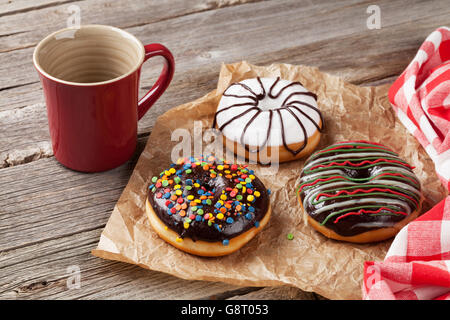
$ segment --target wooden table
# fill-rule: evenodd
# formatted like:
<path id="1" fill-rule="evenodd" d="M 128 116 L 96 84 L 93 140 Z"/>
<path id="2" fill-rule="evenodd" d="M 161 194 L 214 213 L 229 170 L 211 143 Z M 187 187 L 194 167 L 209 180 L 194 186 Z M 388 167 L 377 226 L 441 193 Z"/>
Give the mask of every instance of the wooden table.
<path id="1" fill-rule="evenodd" d="M 440 26 L 450 23 L 450 1 L 437 0 L 433 1 L 333 1 L 179 0 L 164 1 L 90 0 L 0 0 L 0 299 L 217 299 L 319 299 L 317 295 L 289 287 L 267 288 L 244 288 L 221 283 L 181 280 L 162 273 L 145 270 L 133 265 L 99 259 L 89 253 L 94 248 L 115 204 L 121 193 L 146 142 L 156 118 L 170 108 L 200 97 L 215 88 L 221 62 L 229 63 L 244 60 L 260 65 L 276 62 L 311 65 L 359 85 L 373 85 L 392 82 L 405 68 L 427 35 Z M 55 160 L 52 153 L 42 89 L 32 63 L 33 50 L 38 41 L 51 32 L 65 27 L 74 5 L 79 6 L 82 24 L 105 24 L 120 27 L 134 34 L 144 43 L 162 42 L 174 53 L 176 64 L 175 76 L 169 89 L 139 123 L 139 147 L 130 161 L 115 170 L 96 174 L 83 174 L 66 169 Z M 160 70 L 159 61 L 152 61 L 143 66 L 142 93 L 151 86 Z M 369 29 L 367 21 L 374 12 L 367 8 L 377 4 L 381 14 L 381 29 Z M 72 267 L 80 268 L 81 288 L 67 288 L 67 281 Z"/>

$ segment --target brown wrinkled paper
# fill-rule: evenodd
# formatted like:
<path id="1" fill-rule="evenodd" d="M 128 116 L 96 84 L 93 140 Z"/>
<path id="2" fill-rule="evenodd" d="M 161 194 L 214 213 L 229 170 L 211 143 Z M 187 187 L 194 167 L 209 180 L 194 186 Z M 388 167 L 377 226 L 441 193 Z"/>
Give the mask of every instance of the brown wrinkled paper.
<path id="1" fill-rule="evenodd" d="M 159 238 L 148 222 L 145 211 L 145 202 L 149 183 L 152 176 L 157 175 L 171 163 L 171 149 L 180 141 L 171 141 L 171 133 L 178 128 L 193 130 L 193 121 L 202 121 L 204 130 L 210 127 L 222 92 L 233 82 L 255 77 L 277 77 L 300 82 L 308 89 L 317 94 L 319 106 L 325 119 L 325 128 L 318 149 L 342 140 L 366 140 L 382 143 L 390 147 L 416 168 L 415 172 L 420 180 L 426 198 L 423 211 L 425 212 L 444 197 L 446 193 L 434 170 L 434 164 L 416 140 L 397 119 L 387 97 L 388 85 L 376 87 L 360 87 L 345 82 L 341 79 L 321 72 L 316 68 L 283 64 L 274 64 L 266 67 L 254 66 L 244 62 L 222 66 L 217 88 L 202 98 L 171 109 L 159 117 L 128 183 L 116 205 L 102 234 L 97 248 L 91 253 L 102 258 L 122 261 L 192 280 L 223 281 L 231 284 L 245 286 L 264 286 L 291 285 L 306 291 L 312 291 L 331 299 L 360 299 L 364 260 L 383 260 L 392 240 L 371 244 L 360 245 L 329 240 L 304 223 L 302 214 L 295 192 L 304 159 L 281 164 L 275 177 L 263 167 L 252 165 L 258 176 L 272 192 L 271 201 L 273 212 L 270 222 L 255 238 L 238 251 L 228 256 L 217 258 L 202 258 L 182 252 Z M 288 233 L 295 235 L 293 241 L 286 238 Z"/>

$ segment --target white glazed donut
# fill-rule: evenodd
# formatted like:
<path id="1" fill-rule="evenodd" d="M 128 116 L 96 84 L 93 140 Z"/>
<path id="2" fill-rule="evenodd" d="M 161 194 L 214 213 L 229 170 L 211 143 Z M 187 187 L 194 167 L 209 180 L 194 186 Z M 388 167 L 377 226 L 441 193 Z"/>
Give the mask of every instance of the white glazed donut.
<path id="1" fill-rule="evenodd" d="M 262 78 L 258 77 L 231 84 L 225 91 L 219 103 L 214 120 L 213 127 L 221 131 L 224 137 L 224 143 L 227 148 L 235 153 L 248 159 L 255 159 L 263 164 L 272 161 L 282 162 L 300 158 L 310 154 L 318 144 L 323 126 L 323 119 L 316 102 L 317 98 L 315 94 L 310 92 L 299 82 L 293 82 L 277 78 Z"/>

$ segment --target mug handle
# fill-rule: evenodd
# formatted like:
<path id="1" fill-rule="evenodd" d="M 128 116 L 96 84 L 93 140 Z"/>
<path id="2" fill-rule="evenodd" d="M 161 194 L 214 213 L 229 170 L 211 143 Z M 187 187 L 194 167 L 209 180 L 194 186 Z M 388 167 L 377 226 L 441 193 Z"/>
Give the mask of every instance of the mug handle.
<path id="1" fill-rule="evenodd" d="M 144 115 L 162 94 L 166 89 L 170 83 L 173 77 L 175 64 L 173 56 L 171 52 L 163 45 L 158 43 L 150 44 L 144 46 L 145 51 L 145 55 L 144 62 L 150 58 L 156 56 L 162 56 L 165 60 L 164 66 L 162 71 L 159 77 L 155 83 L 151 88 L 138 102 L 138 120 L 140 120 Z"/>

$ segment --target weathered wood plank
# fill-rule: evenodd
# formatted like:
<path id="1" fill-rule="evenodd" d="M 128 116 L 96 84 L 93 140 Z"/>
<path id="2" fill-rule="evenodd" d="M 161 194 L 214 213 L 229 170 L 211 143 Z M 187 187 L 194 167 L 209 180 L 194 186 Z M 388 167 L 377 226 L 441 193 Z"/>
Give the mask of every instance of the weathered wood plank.
<path id="1" fill-rule="evenodd" d="M 41 84 L 35 79 L 37 81 L 27 85 L 22 85 L 12 88 L 0 91 L 0 112 L 10 110 L 17 109 L 32 105 L 38 103 L 44 103 L 44 96 L 43 96 Z"/>
<path id="2" fill-rule="evenodd" d="M 195 281 L 189 281 L 176 278 L 167 274 L 143 269 L 137 266 L 124 263 L 100 259 L 91 255 L 90 250 L 95 247 L 102 229 L 93 230 L 47 241 L 22 248 L 11 250 L 0 255 L 0 299 L 154 299 L 242 299 L 246 300 L 251 299 L 263 300 L 272 299 L 294 299 L 298 300 L 315 299 L 316 295 L 291 287 L 275 287 L 271 288 L 241 287 L 217 282 Z M 71 283 L 69 277 L 75 275 L 68 270 L 80 270 L 80 289 L 68 288 L 67 282 Z"/>
<path id="3" fill-rule="evenodd" d="M 301 3 L 297 1 L 276 1 L 253 3 L 216 10 L 208 10 L 161 21 L 147 21 L 144 25 L 140 24 L 136 27 L 122 26 L 120 21 L 112 20 L 111 24 L 124 27 L 145 42 L 161 41 L 172 48 L 179 63 L 188 57 L 190 65 L 201 66 L 214 61 L 229 61 L 243 55 L 249 57 L 263 53 L 267 56 L 272 53 L 306 44 L 364 31 L 368 37 L 375 34 L 365 26 L 367 16 L 366 12 L 367 4 L 352 0 L 347 0 L 338 4 L 329 2 L 315 4 Z M 408 15 L 404 14 L 405 1 L 385 1 L 378 2 L 383 9 L 383 28 L 411 21 L 411 16 L 419 16 L 423 19 L 449 12 L 441 1 L 426 2 L 422 1 L 408 2 Z M 12 75 L 9 79 L 0 80 L 0 88 L 11 87 L 37 81 L 37 77 L 29 78 L 34 72 L 31 62 L 33 47 L 15 52 L 5 52 L 0 55 L 2 73 Z M 44 20 L 55 29 L 59 29 L 58 20 L 50 22 L 46 19 L 37 17 L 36 21 Z M 135 22 L 134 18 L 124 15 L 123 19 Z M 42 26 L 30 28 L 27 23 L 26 28 L 42 30 Z M 147 11 L 152 8 L 145 9 L 140 7 L 140 11 Z M 5 46 L 9 42 L 5 39 L 2 39 Z M 271 60 L 278 59 L 273 54 Z M 44 36 L 47 32 L 40 36 L 38 40 Z M 15 72 L 7 72 L 13 68 Z M 87 18 L 86 23 L 92 22 Z M 33 40 L 33 45 L 38 41 Z"/>
<path id="4" fill-rule="evenodd" d="M 127 28 L 167 20 L 172 18 L 215 9 L 222 7 L 234 6 L 244 3 L 253 2 L 262 0 L 213 0 L 209 1 L 199 0 L 144 1 L 115 0 L 59 1 L 39 0 L 36 4 L 32 1 L 21 1 L 16 4 L 0 6 L 0 36 L 2 40 L 1 53 L 34 46 L 41 39 L 52 32 L 67 26 L 67 22 L 74 13 L 74 6 L 78 7 L 82 24 L 100 24 L 113 25 L 123 28 Z M 3 14 L 1 9 L 6 10 Z"/>
<path id="5" fill-rule="evenodd" d="M 138 155 L 124 166 L 106 173 L 87 175 L 65 169 L 53 159 L 37 159 L 51 156 L 42 92 L 31 63 L 32 46 L 45 34 L 65 25 L 67 3 L 49 0 L 39 0 L 37 10 L 22 0 L 2 12 L 4 2 L 0 2 L 0 52 L 0 73 L 10 77 L 0 79 L 0 167 L 35 161 L 18 167 L 0 169 L 0 235 L 0 298 L 125 298 L 148 299 L 197 298 L 286 299 L 315 298 L 312 294 L 288 287 L 259 289 L 234 287 L 217 283 L 185 281 L 130 265 L 98 259 L 88 253 L 97 243 L 101 230 L 128 179 Z M 140 6 L 124 8 L 125 1 L 95 1 L 106 5 L 101 12 L 81 16 L 89 21 L 126 27 L 144 42 L 162 42 L 175 52 L 177 70 L 172 86 L 140 123 L 139 132 L 144 134 L 150 131 L 157 116 L 171 107 L 199 97 L 215 87 L 220 63 L 246 59 L 255 64 L 278 62 L 313 65 L 358 84 L 379 84 L 391 81 L 404 69 L 425 37 L 437 27 L 448 23 L 449 9 L 442 1 L 427 2 L 381 1 L 382 30 L 366 30 L 365 23 L 367 6 L 376 2 L 356 3 L 350 0 L 341 4 L 285 2 L 257 3 L 217 10 L 211 9 L 242 3 L 238 1 L 191 2 L 201 4 L 193 9 L 180 5 L 158 15 L 149 14 Z M 82 273 L 82 289 L 66 290 L 67 270 L 68 265 L 79 265 Z M 147 87 L 153 82 L 158 70 L 150 68 L 157 63 L 151 62 L 143 68 L 143 86 Z M 81 4 L 90 10 L 95 7 L 94 1 L 72 2 Z M 147 139 L 144 135 L 140 140 L 140 151 Z M 95 19 L 111 11 L 110 17 Z M 20 27 L 7 29 L 15 24 Z"/>
<path id="6" fill-rule="evenodd" d="M 261 51 L 247 54 L 237 48 L 218 54 L 212 54 L 210 48 L 203 47 L 195 54 L 190 51 L 183 51 L 184 44 L 170 43 L 173 47 L 182 49 L 176 50 L 177 68 L 173 82 L 169 89 L 141 121 L 139 125 L 139 133 L 145 133 L 150 131 L 157 117 L 171 107 L 193 100 L 215 88 L 220 64 L 223 61 L 229 62 L 241 59 L 246 59 L 255 64 L 269 64 L 273 62 L 284 62 L 317 66 L 324 71 L 338 75 L 351 82 L 364 85 L 385 83 L 393 80 L 401 73 L 412 58 L 425 37 L 439 24 L 444 24 L 449 14 L 443 13 L 434 17 L 416 20 L 375 31 L 364 30 L 335 38 L 318 41 L 310 39 L 310 43 L 283 49 L 260 47 Z M 0 126 L 5 133 L 0 136 L 0 168 L 25 162 L 23 159 L 35 159 L 52 155 L 47 125 L 46 112 L 39 83 L 34 84 L 3 91 L 0 99 L 0 103 L 12 101 L 11 105 L 4 106 L 6 110 L 0 112 Z M 157 60 L 144 65 L 142 87 L 149 87 L 158 73 Z M 201 37 L 195 37 L 190 40 L 192 45 L 202 47 Z M 136 32 L 144 37 L 146 27 L 139 27 Z M 224 32 L 223 38 L 228 39 L 233 35 Z M 28 105 L 34 98 L 41 103 Z M 252 40 L 253 45 L 258 46 L 257 42 Z M 27 106 L 18 109 L 23 103 Z M 170 36 L 168 32 L 168 40 L 172 41 Z M 28 90 L 37 92 L 30 94 Z"/>
<path id="7" fill-rule="evenodd" d="M 306 292 L 294 287 L 286 286 L 280 287 L 269 287 L 259 290 L 240 295 L 237 295 L 228 299 L 229 300 L 316 300 L 316 296 L 310 292 Z"/>
<path id="8" fill-rule="evenodd" d="M 144 136 L 138 140 L 138 147 L 132 159 L 123 165 L 107 172 L 89 174 L 72 171 L 59 164 L 54 158 L 46 159 L 41 159 L 25 165 L 7 168 L 0 170 L 0 204 L 0 251 L 5 251 L 43 241 L 103 227 L 106 223 L 115 204 L 127 183 L 138 157 L 142 151 L 148 137 Z"/>
<path id="9" fill-rule="evenodd" d="M 88 254 L 96 245 L 103 227 L 132 170 L 137 155 L 142 150 L 146 137 L 140 139 L 140 147 L 134 159 L 127 164 L 106 174 L 83 174 L 68 170 L 55 163 L 54 159 L 41 160 L 20 167 L 25 173 L 26 179 L 17 181 L 17 167 L 3 169 L 1 181 L 2 186 L 0 218 L 0 271 L 0 299 L 171 299 L 222 299 L 247 293 L 256 288 L 242 288 L 225 284 L 196 281 L 185 281 L 158 272 L 148 271 L 132 265 L 99 259 Z M 68 266 L 78 266 L 81 271 L 81 289 L 67 289 Z M 274 290 L 275 299 L 280 296 Z M 34 169 L 28 171 L 30 165 Z"/>
<path id="10" fill-rule="evenodd" d="M 30 11 L 26 10 L 22 13 L 0 17 L 0 37 L 1 41 L 0 52 L 0 61 L 2 66 L 0 72 L 5 72 L 4 67 L 7 63 L 14 71 L 4 83 L 0 78 L 0 90 L 13 89 L 20 85 L 24 85 L 37 83 L 38 79 L 31 62 L 34 47 L 43 37 L 52 32 L 67 26 L 67 21 L 71 15 L 70 6 L 79 6 L 82 24 L 105 24 L 114 25 L 125 29 L 137 26 L 168 20 L 173 18 L 227 6 L 239 4 L 257 0 L 227 0 L 223 1 L 179 0 L 168 2 L 150 1 L 138 1 L 132 2 L 125 0 L 111 2 L 110 0 L 102 0 L 98 1 L 71 1 L 70 5 L 65 2 L 54 2 L 54 6 L 43 5 L 42 9 Z M 13 51 L 25 48 L 29 49 L 17 54 Z M 20 82 L 12 81 L 13 77 Z M 117 12 L 122 13 L 117 16 Z"/>
<path id="11" fill-rule="evenodd" d="M 27 0 L 0 0 L 0 17 L 8 15 L 14 15 L 18 13 L 23 13 L 48 7 L 76 1 L 77 0 L 35 0 L 31 1 Z"/>
<path id="12" fill-rule="evenodd" d="M 162 273 L 143 269 L 137 266 L 124 263 L 100 259 L 91 255 L 90 250 L 94 248 L 101 233 L 101 229 L 96 229 L 91 231 L 60 238 L 5 252 L 0 255 L 0 299 L 207 299 L 213 296 L 229 297 L 237 292 L 248 291 L 239 287 L 217 282 L 191 281 L 184 280 Z M 74 275 L 68 267 L 77 268 L 80 272 L 80 289 L 68 288 L 67 283 L 69 277 Z"/>
<path id="13" fill-rule="evenodd" d="M 0 168 L 22 163 L 51 155 L 51 151 L 45 111 L 42 94 L 36 73 L 31 63 L 32 48 L 0 54 L 0 74 L 11 74 L 14 79 L 5 80 L 0 86 L 3 90 L 0 100 L 5 107 L 0 113 L 0 124 L 6 134 L 0 137 Z M 168 100 L 163 100 L 155 106 L 146 118 L 145 123 L 141 121 L 140 132 L 148 132 L 153 124 L 157 115 L 171 107 L 197 97 L 199 92 L 198 87 L 204 87 L 205 81 L 210 84 L 206 89 L 213 88 L 221 58 L 211 59 L 211 53 L 200 54 L 202 50 L 192 49 L 185 50 L 180 49 L 181 57 L 176 56 L 178 70 L 171 87 L 165 95 L 165 99 L 170 95 L 180 98 L 168 104 Z M 145 26 L 130 29 L 145 42 L 161 40 L 150 38 L 149 28 L 153 28 L 156 35 L 162 34 L 161 39 L 172 39 L 169 47 L 178 48 L 197 47 L 201 48 L 205 46 L 203 38 L 207 38 L 210 26 L 216 23 L 214 16 L 203 10 L 201 16 L 189 17 L 179 17 L 175 23 L 169 23 L 163 22 L 151 27 Z M 150 86 L 158 73 L 146 65 L 143 74 L 143 87 Z M 225 12 L 221 11 L 220 26 L 224 28 L 235 12 Z M 195 65 L 199 57 L 203 62 L 200 67 L 209 71 L 206 78 L 199 78 L 199 73 Z M 201 27 L 197 22 L 202 20 L 208 25 L 198 35 L 189 30 Z M 207 5 L 219 7 L 237 3 L 239 1 L 220 1 Z M 240 17 L 241 23 L 247 23 L 247 17 L 250 12 L 248 8 L 245 15 Z M 279 7 L 272 2 L 270 10 L 266 11 L 266 15 L 271 14 L 271 10 Z M 35 96 L 36 102 L 31 105 L 25 103 L 32 100 Z M 195 38 L 195 45 L 188 42 L 190 38 Z M 18 94 L 26 87 L 27 94 Z M 192 78 L 192 73 L 197 77 L 194 82 Z M 35 95 L 27 92 L 37 90 Z M 139 7 L 139 12 L 146 11 Z M 23 136 L 28 137 L 23 142 Z M 43 19 L 34 19 L 39 22 Z M 183 24 L 189 27 L 184 29 Z M 90 11 L 96 11 L 92 7 Z M 150 66 L 155 65 L 151 61 Z M 172 28 L 167 28 L 168 24 Z M 202 93 L 207 93 L 204 89 Z M 10 105 L 12 99 L 14 103 Z"/>
<path id="14" fill-rule="evenodd" d="M 63 235 L 72 231 L 72 224 L 77 225 L 79 219 L 84 217 L 90 221 L 86 228 L 95 228 L 105 223 L 108 215 L 126 182 L 131 171 L 122 167 L 107 173 L 92 175 L 84 175 L 67 170 L 56 164 L 55 159 L 44 159 L 33 165 L 0 170 L 0 182 L 7 193 L 2 194 L 0 200 L 4 205 L 1 210 L 2 223 L 0 231 L 6 230 L 2 237 L 0 245 L 12 247 L 26 245 L 32 240 L 45 241 L 49 223 L 56 216 L 68 221 L 66 227 L 59 231 Z M 407 23 L 375 31 L 378 43 L 374 44 L 374 38 L 366 37 L 366 31 L 352 35 L 344 36 L 333 41 L 325 40 L 310 43 L 299 47 L 305 49 L 305 55 L 293 49 L 279 50 L 268 56 L 263 52 L 255 53 L 256 59 L 267 63 L 276 59 L 312 64 L 325 60 L 332 63 L 328 67 L 337 69 L 344 61 L 338 50 L 349 46 L 352 53 L 356 48 L 349 45 L 353 42 L 368 48 L 367 55 L 359 53 L 360 57 L 353 55 L 353 60 L 360 66 L 365 64 L 372 68 L 362 68 L 352 77 L 361 81 L 377 79 L 363 70 L 375 69 L 377 74 L 390 76 L 390 65 L 405 65 L 409 59 L 398 59 L 393 61 L 392 57 L 398 55 L 403 58 L 404 48 L 410 48 L 421 40 L 416 38 L 418 33 L 428 33 L 431 25 L 437 22 L 440 16 L 422 20 L 420 25 L 425 27 L 415 29 L 413 40 L 398 41 L 408 36 L 413 25 Z M 5 133 L 0 136 L 0 150 L 5 156 L 2 162 L 11 165 L 51 155 L 47 130 L 44 106 L 38 104 L 14 110 L 0 112 L 0 126 Z M 160 101 L 140 123 L 140 132 L 148 132 L 153 124 L 157 115 L 174 105 L 185 102 L 213 88 L 217 79 L 218 63 L 212 55 L 202 62 L 202 57 L 189 51 L 179 58 L 179 67 L 183 76 L 179 74 L 173 85 Z M 216 20 L 219 26 L 225 27 L 225 18 L 229 18 L 229 14 L 224 15 L 219 14 L 203 13 L 210 15 L 203 17 L 207 26 L 211 25 L 211 19 Z M 200 39 L 195 36 L 183 41 L 200 43 Z M 176 18 L 174 24 L 181 24 L 186 17 Z M 15 237 L 17 231 L 25 234 L 21 240 Z M 167 28 L 169 33 L 179 28 L 172 25 Z M 98 194 L 90 194 L 91 190 L 106 190 Z M 140 34 L 144 34 L 147 26 L 143 26 L 139 28 Z M 15 180 L 15 174 L 28 178 L 21 180 Z M 387 54 L 379 52 L 379 47 L 389 50 Z M 350 69 L 357 67 L 349 62 L 345 65 Z M 151 76 L 145 77 L 143 83 L 150 80 Z M 26 220 L 24 215 L 17 212 L 28 212 Z M 389 38 L 397 39 L 397 44 L 393 43 Z M 85 200 L 84 205 L 79 201 L 80 197 Z M 274 15 L 279 18 L 281 9 Z M 94 206 L 86 205 L 91 202 L 95 202 Z M 245 48 L 253 53 L 254 49 Z M 48 191 L 51 184 L 53 191 Z M 233 10 L 229 8 L 218 11 Z M 68 205 L 71 212 L 67 213 Z M 232 34 L 226 34 L 227 39 Z M 251 22 L 246 25 L 252 27 Z M 8 226 L 15 226 L 8 230 Z M 30 232 L 27 228 L 35 230 Z M 267 12 L 261 7 L 262 12 Z M 255 24 L 255 30 L 259 30 Z"/>
<path id="15" fill-rule="evenodd" d="M 182 53 L 192 59 L 205 50 L 207 55 L 200 56 L 200 62 L 208 62 L 211 55 L 206 46 L 210 45 L 217 46 L 226 44 L 220 39 L 211 39 L 216 34 L 228 33 L 237 31 L 244 36 L 248 31 L 240 26 L 254 22 L 250 30 L 261 29 L 263 22 L 267 21 L 274 10 L 278 11 L 285 6 L 270 2 L 269 4 L 261 3 L 241 6 L 240 8 L 227 8 L 233 10 L 215 10 L 211 12 L 204 11 L 186 16 L 182 16 L 168 20 L 164 19 L 159 23 L 158 20 L 148 21 L 143 25 L 137 23 L 138 27 L 130 27 L 126 28 L 125 24 L 136 25 L 136 18 L 125 15 L 121 23 L 114 20 L 109 24 L 125 28 L 137 36 L 145 43 L 159 41 L 168 45 L 174 52 L 177 63 L 179 61 L 178 54 Z M 0 89 L 13 87 L 37 81 L 37 77 L 31 63 L 31 59 L 34 48 L 30 48 L 41 38 L 50 32 L 44 33 L 36 40 L 35 38 L 27 45 L 28 49 L 0 53 L 0 73 L 12 75 L 7 79 L 0 78 Z M 44 21 L 52 30 L 56 30 L 64 26 L 66 22 L 65 15 L 57 20 L 42 19 L 43 17 L 34 17 L 33 21 Z M 295 16 L 286 9 L 286 13 L 272 18 L 273 22 L 281 23 L 283 15 Z M 247 19 L 256 9 L 263 10 L 256 15 L 257 19 Z M 9 38 L 5 36 L 2 40 L 2 47 L 8 48 Z M 141 15 L 152 8 L 144 8 L 141 3 L 138 12 Z M 26 25 L 22 28 L 32 29 L 45 29 L 44 26 L 32 26 Z M 99 15 L 98 9 L 90 8 L 87 13 L 95 12 Z M 92 21 L 85 16 L 82 23 L 89 23 Z M 6 32 L 17 32 L 19 26 Z M 44 10 L 38 10 L 40 14 L 50 14 Z M 297 9 L 297 15 L 303 13 L 301 9 Z M 254 38 L 249 31 L 249 39 Z M 12 39 L 13 44 L 20 40 Z M 334 8 L 333 4 L 328 4 L 328 7 Z M 15 17 L 19 22 L 21 17 Z M 223 51 L 217 51 L 216 55 L 221 53 Z M 102 12 L 101 16 L 108 16 Z M 32 36 L 27 32 L 27 37 Z M 230 24 L 230 20 L 236 23 Z M 18 37 L 17 34 L 10 37 Z M 171 12 L 169 9 L 164 12 Z M 173 16 L 172 12 L 168 17 Z M 144 19 L 148 19 L 147 14 Z M 93 19 L 97 23 L 101 23 Z"/>

